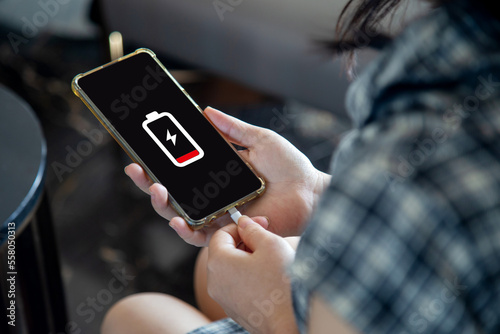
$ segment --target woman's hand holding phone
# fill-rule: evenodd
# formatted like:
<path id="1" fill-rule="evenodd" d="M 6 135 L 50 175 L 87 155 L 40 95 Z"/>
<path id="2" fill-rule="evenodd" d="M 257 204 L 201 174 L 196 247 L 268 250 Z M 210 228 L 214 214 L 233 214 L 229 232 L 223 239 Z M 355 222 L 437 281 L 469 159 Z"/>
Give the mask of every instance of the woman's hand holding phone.
<path id="1" fill-rule="evenodd" d="M 238 152 L 266 181 L 266 192 L 259 198 L 244 205 L 240 210 L 243 214 L 255 217 L 254 221 L 278 235 L 285 236 L 299 235 L 303 230 L 308 219 L 318 199 L 329 182 L 330 176 L 315 169 L 308 159 L 287 140 L 270 130 L 251 125 L 211 108 L 206 108 L 204 113 L 229 141 L 248 149 Z M 226 225 L 232 221 L 229 216 L 225 215 L 215 220 L 211 225 L 194 232 L 183 219 L 178 216 L 168 202 L 168 191 L 160 184 L 152 184 L 143 170 L 138 164 L 130 164 L 125 170 L 127 174 L 141 190 L 151 195 L 152 204 L 156 212 L 170 221 L 170 225 L 186 242 L 196 246 L 207 246 L 213 233 L 222 226 Z"/>

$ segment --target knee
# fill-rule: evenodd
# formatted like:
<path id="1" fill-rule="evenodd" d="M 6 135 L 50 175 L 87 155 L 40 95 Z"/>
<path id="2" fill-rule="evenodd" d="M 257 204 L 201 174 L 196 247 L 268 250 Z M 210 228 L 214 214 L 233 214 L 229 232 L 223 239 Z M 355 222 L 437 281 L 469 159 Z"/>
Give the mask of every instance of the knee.
<path id="1" fill-rule="evenodd" d="M 138 316 L 150 302 L 153 299 L 160 294 L 152 293 L 140 293 L 131 295 L 120 300 L 112 306 L 110 310 L 106 314 L 101 327 L 101 334 L 124 333 L 132 333 L 137 325 Z"/>
<path id="2" fill-rule="evenodd" d="M 101 327 L 101 333 L 106 334 L 119 334 L 138 333 L 145 334 L 168 333 L 185 333 L 209 323 L 209 319 L 207 318 L 192 306 L 172 296 L 159 293 L 140 293 L 125 298 L 116 303 L 107 313 Z"/>

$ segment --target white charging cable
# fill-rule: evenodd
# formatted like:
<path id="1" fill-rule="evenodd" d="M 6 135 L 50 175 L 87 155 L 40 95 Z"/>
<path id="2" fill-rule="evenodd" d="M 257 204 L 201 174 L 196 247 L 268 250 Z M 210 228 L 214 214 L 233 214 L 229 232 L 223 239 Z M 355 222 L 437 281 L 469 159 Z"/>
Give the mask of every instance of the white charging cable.
<path id="1" fill-rule="evenodd" d="M 240 212 L 234 207 L 233 207 L 228 210 L 228 211 L 232 219 L 237 226 L 238 224 L 238 219 L 242 216 Z"/>

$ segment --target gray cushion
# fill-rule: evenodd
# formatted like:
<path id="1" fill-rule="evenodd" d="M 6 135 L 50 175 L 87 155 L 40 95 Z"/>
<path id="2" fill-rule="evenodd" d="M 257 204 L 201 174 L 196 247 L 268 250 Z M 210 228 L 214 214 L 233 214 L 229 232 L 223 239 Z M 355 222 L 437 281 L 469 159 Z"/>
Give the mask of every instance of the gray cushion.
<path id="1" fill-rule="evenodd" d="M 344 96 L 348 85 L 348 81 L 342 69 L 341 61 L 319 54 L 313 50 L 312 39 L 333 36 L 336 18 L 345 1 L 315 0 L 302 1 L 296 0 L 252 0 L 212 0 L 208 1 L 194 0 L 189 1 L 157 0 L 140 1 L 130 0 L 101 0 L 105 18 L 110 29 L 120 31 L 126 40 L 138 45 L 151 48 L 155 52 L 177 58 L 194 65 L 233 79 L 267 93 L 286 98 L 292 98 L 313 106 L 342 114 L 344 110 Z M 236 4 L 231 10 L 225 11 L 221 18 L 214 6 L 219 1 L 226 4 Z M 360 54 L 361 67 L 374 57 L 375 52 L 365 49 Z"/>

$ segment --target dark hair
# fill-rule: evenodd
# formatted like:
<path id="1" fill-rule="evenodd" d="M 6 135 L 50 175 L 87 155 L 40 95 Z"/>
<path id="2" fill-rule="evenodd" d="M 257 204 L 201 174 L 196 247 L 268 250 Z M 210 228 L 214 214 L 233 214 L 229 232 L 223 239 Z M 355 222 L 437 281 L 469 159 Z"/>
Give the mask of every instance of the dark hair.
<path id="1" fill-rule="evenodd" d="M 404 0 L 349 0 L 343 9 L 339 17 L 335 30 L 336 36 L 335 40 L 323 43 L 328 49 L 340 55 L 341 53 L 346 59 L 346 67 L 349 77 L 354 77 L 353 71 L 355 64 L 355 51 L 363 46 L 369 46 L 377 48 L 381 47 L 391 40 L 391 37 L 381 32 L 378 26 L 381 21 L 387 16 L 394 13 L 395 10 Z M 437 0 L 431 1 L 427 0 L 436 6 L 441 4 L 448 0 Z"/>

